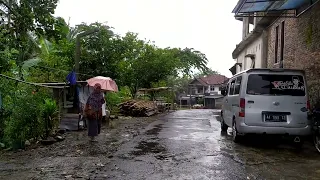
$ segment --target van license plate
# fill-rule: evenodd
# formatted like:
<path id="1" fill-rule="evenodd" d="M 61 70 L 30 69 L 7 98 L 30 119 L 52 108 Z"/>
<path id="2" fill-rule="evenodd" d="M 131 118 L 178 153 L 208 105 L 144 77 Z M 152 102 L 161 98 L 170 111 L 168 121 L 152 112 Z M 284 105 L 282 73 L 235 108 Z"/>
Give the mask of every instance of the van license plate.
<path id="1" fill-rule="evenodd" d="M 276 115 L 266 114 L 265 117 L 265 121 L 272 122 L 286 122 L 287 120 L 287 116 L 285 115 Z"/>

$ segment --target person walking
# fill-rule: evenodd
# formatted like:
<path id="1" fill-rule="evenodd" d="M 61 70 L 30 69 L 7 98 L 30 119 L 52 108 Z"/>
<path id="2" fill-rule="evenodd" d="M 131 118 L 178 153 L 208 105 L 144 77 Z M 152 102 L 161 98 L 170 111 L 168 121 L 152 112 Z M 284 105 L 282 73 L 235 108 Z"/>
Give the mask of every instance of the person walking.
<path id="1" fill-rule="evenodd" d="M 101 92 L 101 85 L 98 83 L 94 85 L 94 90 L 92 94 L 91 93 L 87 101 L 85 109 L 86 116 L 88 120 L 88 136 L 90 137 L 91 141 L 96 141 L 95 137 L 98 136 L 99 132 L 99 127 L 98 125 L 101 120 L 102 116 L 102 106 L 105 102 L 105 100 L 102 93 Z"/>

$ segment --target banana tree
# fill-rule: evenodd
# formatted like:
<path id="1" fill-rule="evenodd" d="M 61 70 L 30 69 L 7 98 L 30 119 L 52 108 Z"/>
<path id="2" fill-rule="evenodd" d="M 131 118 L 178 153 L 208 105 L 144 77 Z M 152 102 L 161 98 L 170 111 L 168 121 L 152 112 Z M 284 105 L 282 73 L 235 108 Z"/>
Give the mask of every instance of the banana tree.
<path id="1" fill-rule="evenodd" d="M 59 113 L 57 105 L 55 101 L 51 99 L 45 99 L 42 108 L 42 116 L 41 116 L 43 120 L 45 125 L 45 129 L 46 133 L 45 134 L 45 138 L 49 137 L 50 134 L 53 129 L 57 127 L 59 117 Z"/>

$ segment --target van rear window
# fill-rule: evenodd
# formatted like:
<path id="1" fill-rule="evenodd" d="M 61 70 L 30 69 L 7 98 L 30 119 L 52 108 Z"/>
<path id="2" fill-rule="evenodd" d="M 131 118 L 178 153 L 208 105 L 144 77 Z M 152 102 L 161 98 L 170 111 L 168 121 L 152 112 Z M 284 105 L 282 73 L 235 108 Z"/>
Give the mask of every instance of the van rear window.
<path id="1" fill-rule="evenodd" d="M 305 96 L 305 86 L 303 76 L 297 75 L 277 75 L 271 74 L 273 75 L 267 74 L 250 74 L 248 78 L 247 90 L 247 94 L 254 95 L 278 95 L 301 96 Z"/>

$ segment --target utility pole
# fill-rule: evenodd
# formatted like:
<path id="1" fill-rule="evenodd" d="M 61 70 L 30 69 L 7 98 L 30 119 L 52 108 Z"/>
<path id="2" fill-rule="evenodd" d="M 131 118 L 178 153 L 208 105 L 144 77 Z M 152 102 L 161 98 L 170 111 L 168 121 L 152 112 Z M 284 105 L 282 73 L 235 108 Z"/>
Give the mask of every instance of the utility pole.
<path id="1" fill-rule="evenodd" d="M 76 43 L 75 60 L 75 69 L 76 77 L 76 81 L 78 81 L 79 65 L 81 51 L 81 47 L 80 38 L 90 35 L 99 31 L 98 27 L 97 29 L 96 27 L 95 29 L 83 32 L 77 35 L 76 39 Z"/>

